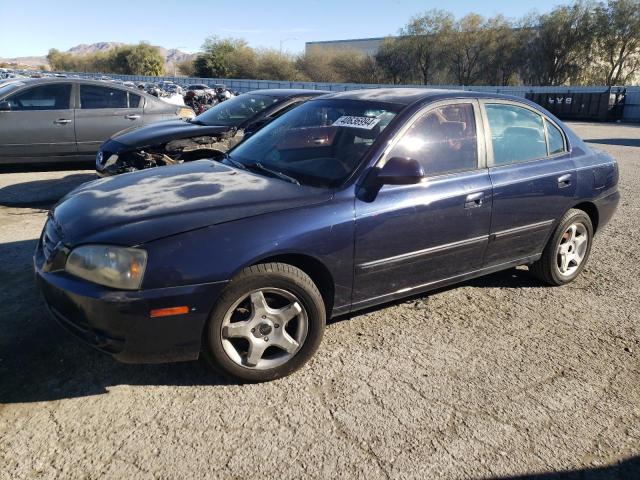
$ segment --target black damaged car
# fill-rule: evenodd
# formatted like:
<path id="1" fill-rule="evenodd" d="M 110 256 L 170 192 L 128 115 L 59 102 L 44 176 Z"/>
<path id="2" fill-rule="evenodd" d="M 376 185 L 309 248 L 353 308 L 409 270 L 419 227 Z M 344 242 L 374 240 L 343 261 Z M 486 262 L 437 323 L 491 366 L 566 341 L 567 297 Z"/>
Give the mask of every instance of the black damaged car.
<path id="1" fill-rule="evenodd" d="M 329 92 L 318 90 L 288 89 L 273 89 L 252 91 L 230 99 L 217 105 L 192 119 L 160 122 L 137 128 L 127 129 L 116 134 L 101 145 L 96 157 L 96 171 L 99 176 L 107 176 L 212 157 L 231 148 L 240 142 L 244 137 L 253 133 L 275 118 L 310 99 Z"/>

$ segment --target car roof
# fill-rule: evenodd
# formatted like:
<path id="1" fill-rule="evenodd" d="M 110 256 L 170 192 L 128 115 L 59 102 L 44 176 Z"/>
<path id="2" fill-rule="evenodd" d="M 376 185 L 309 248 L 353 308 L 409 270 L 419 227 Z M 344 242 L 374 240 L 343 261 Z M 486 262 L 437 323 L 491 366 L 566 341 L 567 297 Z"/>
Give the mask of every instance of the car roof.
<path id="1" fill-rule="evenodd" d="M 26 85 L 34 85 L 52 83 L 79 83 L 88 84 L 105 87 L 117 87 L 139 94 L 143 95 L 147 98 L 151 98 L 153 100 L 157 100 L 156 98 L 143 92 L 143 91 L 121 83 L 111 82 L 110 81 L 65 77 L 67 78 L 51 77 L 46 77 L 44 78 L 28 78 L 8 79 L 12 81 L 18 81 Z"/>
<path id="2" fill-rule="evenodd" d="M 406 105 L 427 100 L 443 100 L 457 98 L 500 98 L 517 100 L 522 101 L 522 98 L 498 94 L 473 91 L 449 89 L 417 88 L 400 87 L 396 88 L 377 88 L 345 91 L 343 92 L 335 92 L 328 95 L 324 98 L 374 101 Z"/>
<path id="3" fill-rule="evenodd" d="M 247 92 L 245 93 L 256 94 L 260 94 L 267 95 L 278 98 L 287 98 L 297 96 L 314 96 L 325 95 L 331 92 L 322 90 L 303 89 L 261 89 Z"/>

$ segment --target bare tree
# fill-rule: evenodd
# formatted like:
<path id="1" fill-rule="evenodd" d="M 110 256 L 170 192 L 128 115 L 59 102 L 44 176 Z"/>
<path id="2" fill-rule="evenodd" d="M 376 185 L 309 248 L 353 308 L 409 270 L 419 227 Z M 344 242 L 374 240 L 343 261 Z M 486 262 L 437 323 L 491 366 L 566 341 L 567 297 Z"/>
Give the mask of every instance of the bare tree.
<path id="1" fill-rule="evenodd" d="M 585 71 L 593 62 L 593 57 L 591 49 L 594 34 L 592 10 L 589 4 L 582 2 L 577 2 L 571 5 L 557 7 L 547 14 L 540 16 L 535 27 L 536 34 L 528 46 L 525 56 L 527 64 L 525 68 L 528 81 L 534 84 L 545 85 L 562 85 L 572 80 L 577 81 L 583 76 Z"/>
<path id="2" fill-rule="evenodd" d="M 381 69 L 387 77 L 394 84 L 399 84 L 405 82 L 410 81 L 413 64 L 404 43 L 393 38 L 387 38 L 381 45 L 375 57 Z"/>
<path id="3" fill-rule="evenodd" d="M 594 12 L 596 30 L 595 43 L 598 53 L 604 65 L 604 80 L 607 85 L 618 85 L 632 79 L 640 70 L 640 0 L 610 0 L 606 3 L 599 3 Z"/>
<path id="4" fill-rule="evenodd" d="M 443 10 L 433 9 L 421 15 L 412 17 L 409 22 L 400 32 L 402 44 L 406 49 L 420 74 L 420 79 L 423 84 L 433 83 L 434 76 L 443 70 L 446 54 L 446 44 L 453 28 L 454 18 L 451 13 Z"/>
<path id="5" fill-rule="evenodd" d="M 459 85 L 471 85 L 476 83 L 481 77 L 482 55 L 486 53 L 489 47 L 489 40 L 486 34 L 485 22 L 483 17 L 477 14 L 471 13 L 456 22 L 449 44 L 451 71 Z"/>

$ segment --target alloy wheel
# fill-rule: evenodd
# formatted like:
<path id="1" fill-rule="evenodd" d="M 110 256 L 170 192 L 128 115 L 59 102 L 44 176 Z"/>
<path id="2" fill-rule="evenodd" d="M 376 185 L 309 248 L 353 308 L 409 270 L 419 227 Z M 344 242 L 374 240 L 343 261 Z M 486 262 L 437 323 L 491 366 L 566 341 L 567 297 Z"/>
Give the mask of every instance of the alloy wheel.
<path id="1" fill-rule="evenodd" d="M 561 238 L 557 251 L 557 265 L 560 275 L 565 276 L 571 276 L 577 271 L 585 257 L 588 246 L 589 234 L 585 225 L 579 222 L 575 222 L 568 226 Z"/>
<path id="2" fill-rule="evenodd" d="M 224 317 L 220 334 L 224 351 L 233 362 L 244 367 L 260 370 L 275 368 L 289 361 L 300 349 L 305 340 L 308 330 L 308 316 L 301 301 L 292 293 L 286 290 L 274 288 L 264 288 L 253 291 L 236 301 L 227 311 Z"/>

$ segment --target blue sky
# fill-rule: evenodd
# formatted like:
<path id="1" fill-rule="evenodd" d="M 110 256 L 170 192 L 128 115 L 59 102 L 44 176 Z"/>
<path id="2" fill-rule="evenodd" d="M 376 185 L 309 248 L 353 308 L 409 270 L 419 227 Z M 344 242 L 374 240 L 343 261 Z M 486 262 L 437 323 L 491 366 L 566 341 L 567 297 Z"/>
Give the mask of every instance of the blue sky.
<path id="1" fill-rule="evenodd" d="M 444 2 L 409 0 L 310 0 L 232 1 L 174 0 L 136 1 L 108 0 L 103 2 L 56 0 L 0 0 L 0 57 L 10 57 L 46 54 L 49 48 L 67 49 L 78 44 L 111 41 L 134 43 L 143 40 L 168 48 L 178 47 L 189 52 L 197 51 L 205 38 L 210 35 L 243 38 L 252 46 L 279 48 L 281 40 L 286 51 L 295 52 L 303 50 L 305 41 L 375 37 L 393 34 L 413 15 L 432 8 L 445 8 L 459 17 L 472 11 L 488 16 L 500 13 L 508 17 L 519 17 L 533 10 L 531 2 L 487 0 L 483 2 L 464 0 L 451 0 Z M 539 0 L 534 3 L 536 11 L 544 12 L 563 2 L 559 0 Z"/>

